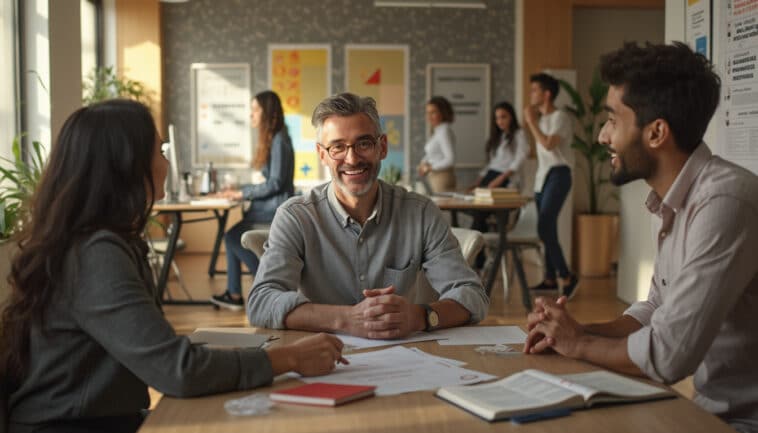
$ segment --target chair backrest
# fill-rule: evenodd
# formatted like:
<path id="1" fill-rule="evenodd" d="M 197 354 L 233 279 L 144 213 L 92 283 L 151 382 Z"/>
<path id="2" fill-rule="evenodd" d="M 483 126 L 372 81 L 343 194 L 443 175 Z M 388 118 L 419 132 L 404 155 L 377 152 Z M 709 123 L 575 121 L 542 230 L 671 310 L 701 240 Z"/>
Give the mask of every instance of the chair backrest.
<path id="1" fill-rule="evenodd" d="M 478 254 L 484 246 L 484 241 L 481 232 L 469 229 L 454 227 L 451 230 L 453 234 L 457 239 L 460 245 L 464 258 L 470 266 L 473 264 Z"/>
<path id="2" fill-rule="evenodd" d="M 463 256 L 469 265 L 473 264 L 477 256 L 484 246 L 484 239 L 482 235 L 479 231 L 468 229 L 454 227 L 450 230 L 457 239 L 460 245 Z M 415 303 L 428 303 L 436 301 L 439 297 L 439 293 L 433 289 L 427 279 L 423 270 L 418 273 L 415 286 L 408 296 L 411 301 Z"/>
<path id="3" fill-rule="evenodd" d="M 539 242 L 539 238 L 537 229 L 538 213 L 535 200 L 531 200 L 520 209 L 519 216 L 513 228 L 508 233 L 508 239 L 512 242 L 527 242 L 532 241 Z"/>
<path id="4" fill-rule="evenodd" d="M 241 242 L 242 246 L 252 251 L 256 256 L 260 258 L 263 254 L 264 250 L 263 246 L 267 240 L 269 233 L 269 229 L 257 229 L 255 230 L 251 230 L 244 232 L 241 238 Z"/>

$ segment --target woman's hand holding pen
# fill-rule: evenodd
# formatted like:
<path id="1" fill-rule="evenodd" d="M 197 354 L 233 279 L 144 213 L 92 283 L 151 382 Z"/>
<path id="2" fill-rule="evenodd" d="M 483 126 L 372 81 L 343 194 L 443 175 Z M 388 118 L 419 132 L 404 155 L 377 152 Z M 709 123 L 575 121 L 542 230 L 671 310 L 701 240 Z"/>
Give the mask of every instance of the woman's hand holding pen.
<path id="1" fill-rule="evenodd" d="M 316 376 L 326 374 L 332 371 L 337 363 L 347 364 L 349 363 L 342 355 L 343 343 L 335 335 L 321 333 L 300 339 L 291 344 L 265 349 L 272 364 L 272 369 L 275 375 L 287 372 L 294 371 L 304 376 Z"/>

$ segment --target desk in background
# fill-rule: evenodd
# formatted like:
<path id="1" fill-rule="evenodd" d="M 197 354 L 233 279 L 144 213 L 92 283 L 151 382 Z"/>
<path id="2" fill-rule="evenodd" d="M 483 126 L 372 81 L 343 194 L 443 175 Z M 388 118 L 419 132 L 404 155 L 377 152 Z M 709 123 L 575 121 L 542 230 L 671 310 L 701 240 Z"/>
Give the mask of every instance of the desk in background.
<path id="1" fill-rule="evenodd" d="M 226 413 L 223 406 L 227 400 L 241 397 L 254 393 L 269 394 L 272 390 L 293 387 L 301 382 L 293 378 L 276 381 L 273 386 L 252 390 L 188 399 L 164 397 L 139 430 L 144 433 L 187 433 L 314 432 L 349 432 L 468 433 L 499 431 L 564 433 L 568 432 L 661 433 L 679 432 L 702 433 L 734 433 L 727 424 L 683 397 L 640 403 L 608 406 L 572 412 L 571 416 L 524 425 L 513 425 L 509 422 L 489 423 L 435 397 L 431 390 L 384 397 L 374 397 L 334 408 L 279 404 L 270 413 L 262 416 L 233 416 Z M 433 341 L 405 345 L 414 346 L 431 354 L 466 361 L 468 368 L 504 377 L 531 367 L 558 374 L 578 373 L 597 369 L 590 364 L 555 355 L 521 355 L 501 356 L 477 353 L 474 346 L 442 346 Z M 259 330 L 280 337 L 278 344 L 292 342 L 308 333 L 294 331 Z"/>
<path id="2" fill-rule="evenodd" d="M 210 301 L 180 300 L 168 300 L 164 298 L 170 267 L 175 256 L 177 244 L 183 223 L 189 223 L 205 221 L 212 219 L 217 220 L 217 231 L 211 256 L 208 273 L 212 277 L 217 273 L 216 264 L 230 209 L 241 206 L 241 202 L 226 202 L 215 200 L 204 202 L 200 200 L 196 202 L 156 202 L 152 209 L 159 214 L 164 214 L 170 216 L 170 225 L 168 229 L 168 241 L 161 268 L 156 286 L 160 294 L 161 302 L 172 304 L 209 305 Z M 212 211 L 215 216 L 183 220 L 183 213 L 195 213 Z"/>
<path id="3" fill-rule="evenodd" d="M 507 246 L 507 229 L 509 212 L 515 210 L 519 209 L 528 202 L 529 198 L 523 197 L 516 199 L 491 203 L 482 203 L 455 197 L 433 197 L 433 200 L 441 210 L 452 211 L 452 226 L 458 226 L 457 217 L 457 211 L 475 210 L 492 212 L 496 216 L 499 241 L 492 268 L 486 278 L 485 287 L 488 297 L 490 297 L 500 263 Z M 531 300 L 524 270 L 520 262 L 516 262 L 516 269 L 520 284 L 522 288 L 522 302 L 527 311 L 531 311 Z"/>

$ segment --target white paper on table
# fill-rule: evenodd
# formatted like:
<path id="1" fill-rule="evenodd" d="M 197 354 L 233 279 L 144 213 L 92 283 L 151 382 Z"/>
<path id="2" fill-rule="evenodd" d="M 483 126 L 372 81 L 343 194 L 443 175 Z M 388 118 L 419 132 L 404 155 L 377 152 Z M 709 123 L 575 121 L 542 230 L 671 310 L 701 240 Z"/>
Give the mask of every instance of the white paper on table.
<path id="1" fill-rule="evenodd" d="M 406 338 L 402 339 L 383 340 L 375 339 L 371 339 L 339 334 L 336 335 L 348 349 L 358 349 L 371 348 L 392 345 L 397 345 L 414 342 L 429 341 L 437 340 L 445 337 L 441 337 L 433 333 L 422 332 L 424 333 L 416 333 Z"/>
<path id="2" fill-rule="evenodd" d="M 449 358 L 441 357 L 434 355 L 429 354 L 415 347 L 412 347 L 408 349 L 426 357 L 434 359 L 451 364 L 451 365 L 461 367 L 467 364 L 466 362 L 455 359 Z"/>
<path id="3" fill-rule="evenodd" d="M 436 389 L 443 386 L 472 384 L 493 379 L 497 377 L 484 373 L 459 367 L 425 354 L 416 352 L 401 346 L 397 346 L 392 348 L 344 356 L 349 360 L 350 365 L 338 365 L 334 371 L 327 375 L 316 377 L 305 377 L 299 378 L 307 383 L 321 382 L 330 383 L 377 386 L 376 395 L 393 395 L 408 392 Z"/>
<path id="4" fill-rule="evenodd" d="M 517 326 L 468 326 L 438 330 L 431 333 L 440 337 L 438 341 L 439 345 L 484 345 L 507 344 L 523 344 L 527 336 L 525 332 Z"/>

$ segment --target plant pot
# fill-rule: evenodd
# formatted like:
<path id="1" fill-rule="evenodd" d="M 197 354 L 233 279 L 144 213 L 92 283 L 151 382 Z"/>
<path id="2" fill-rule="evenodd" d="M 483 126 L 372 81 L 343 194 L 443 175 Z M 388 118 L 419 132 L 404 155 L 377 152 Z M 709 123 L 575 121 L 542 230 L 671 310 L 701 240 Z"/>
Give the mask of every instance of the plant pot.
<path id="1" fill-rule="evenodd" d="M 17 251 L 17 247 L 15 243 L 7 240 L 5 241 L 0 241 L 0 305 L 2 305 L 10 294 L 10 289 L 7 278 L 10 273 L 11 265 L 11 257 Z"/>
<path id="2" fill-rule="evenodd" d="M 576 221 L 578 272 L 582 277 L 605 277 L 610 275 L 613 261 L 616 256 L 615 250 L 617 246 L 618 215 L 608 214 L 593 215 L 587 214 L 579 214 Z"/>

